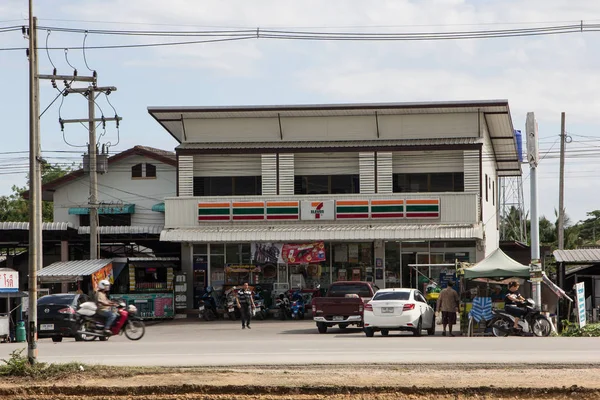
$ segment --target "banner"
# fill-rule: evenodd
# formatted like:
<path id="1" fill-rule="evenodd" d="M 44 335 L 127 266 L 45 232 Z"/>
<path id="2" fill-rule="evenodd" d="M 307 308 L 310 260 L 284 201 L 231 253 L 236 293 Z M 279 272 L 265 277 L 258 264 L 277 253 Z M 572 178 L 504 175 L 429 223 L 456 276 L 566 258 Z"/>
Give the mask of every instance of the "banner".
<path id="1" fill-rule="evenodd" d="M 97 286 L 100 281 L 105 279 L 109 281 L 112 285 L 114 281 L 112 263 L 110 263 L 96 272 L 92 274 L 92 286 L 94 291 L 98 290 L 97 289 Z"/>
<path id="2" fill-rule="evenodd" d="M 2 268 L 0 271 L 0 293 L 14 292 L 18 292 L 19 288 L 19 276 L 18 271 L 8 268 Z"/>
<path id="3" fill-rule="evenodd" d="M 580 282 L 575 285 L 576 296 L 577 310 L 578 319 L 580 328 L 582 328 L 587 324 L 586 317 L 585 292 L 585 286 L 584 282 Z"/>
<path id="4" fill-rule="evenodd" d="M 281 256 L 283 244 L 279 243 L 251 243 L 252 261 L 257 264 L 266 264 L 264 263 L 275 264 L 282 263 L 284 262 Z"/>
<path id="5" fill-rule="evenodd" d="M 284 244 L 281 251 L 283 262 L 290 264 L 305 264 L 326 261 L 326 255 L 324 242 L 320 241 L 320 242 L 307 243 L 303 244 Z"/>

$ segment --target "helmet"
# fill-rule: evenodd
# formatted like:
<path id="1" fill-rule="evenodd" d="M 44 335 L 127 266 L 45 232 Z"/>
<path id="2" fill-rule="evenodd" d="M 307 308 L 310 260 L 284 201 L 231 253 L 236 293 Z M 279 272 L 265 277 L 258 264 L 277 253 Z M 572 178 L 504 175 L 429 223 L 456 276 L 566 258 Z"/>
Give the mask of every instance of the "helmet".
<path id="1" fill-rule="evenodd" d="M 109 281 L 105 279 L 106 280 L 101 280 L 98 284 L 98 289 L 101 290 L 109 290 L 111 285 Z"/>

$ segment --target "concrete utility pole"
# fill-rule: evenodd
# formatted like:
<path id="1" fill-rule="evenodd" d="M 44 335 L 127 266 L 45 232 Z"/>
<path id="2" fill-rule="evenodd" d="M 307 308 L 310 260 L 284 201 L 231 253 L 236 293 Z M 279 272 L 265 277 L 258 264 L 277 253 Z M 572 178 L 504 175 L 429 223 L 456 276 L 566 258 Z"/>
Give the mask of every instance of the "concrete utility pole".
<path id="1" fill-rule="evenodd" d="M 528 112 L 526 122 L 527 141 L 528 161 L 530 165 L 531 219 L 531 253 L 530 276 L 532 284 L 532 296 L 535 303 L 538 307 L 541 307 L 541 290 L 542 272 L 540 258 L 539 227 L 538 204 L 537 175 L 537 167 L 539 162 L 538 125 L 533 112 Z"/>
<path id="2" fill-rule="evenodd" d="M 37 360 L 38 351 L 37 346 L 37 271 L 42 267 L 42 223 L 41 200 L 41 152 L 39 128 L 39 85 L 37 76 L 38 72 L 37 45 L 37 18 L 33 16 L 33 9 L 32 0 L 29 1 L 29 47 L 28 51 L 29 61 L 29 85 L 30 93 L 29 116 L 30 133 L 29 142 L 29 272 L 28 341 L 28 362 L 33 365 Z"/>
<path id="3" fill-rule="evenodd" d="M 565 129 L 565 112 L 561 112 L 561 132 L 560 139 L 561 143 L 560 150 L 559 194 L 558 228 L 558 249 L 564 249 L 564 175 L 565 153 L 566 134 Z"/>
<path id="4" fill-rule="evenodd" d="M 61 125 L 69 123 L 83 123 L 87 122 L 89 127 L 89 145 L 88 149 L 89 159 L 90 185 L 89 210 L 90 220 L 90 259 L 97 259 L 99 255 L 98 236 L 98 208 L 99 204 L 97 195 L 98 191 L 97 170 L 97 164 L 96 123 L 101 122 L 116 121 L 117 123 L 123 119 L 119 116 L 95 118 L 96 93 L 104 93 L 109 94 L 118 89 L 115 87 L 97 87 L 94 82 L 88 88 L 82 89 L 67 88 L 64 93 L 79 93 L 85 95 L 88 100 L 88 119 L 60 120 Z"/>

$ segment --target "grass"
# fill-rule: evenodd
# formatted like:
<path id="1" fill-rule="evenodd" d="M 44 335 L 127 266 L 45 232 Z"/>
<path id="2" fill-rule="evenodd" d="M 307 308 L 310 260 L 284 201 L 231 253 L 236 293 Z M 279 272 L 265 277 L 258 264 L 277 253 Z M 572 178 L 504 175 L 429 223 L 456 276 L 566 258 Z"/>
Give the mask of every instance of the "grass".
<path id="1" fill-rule="evenodd" d="M 567 337 L 600 337 L 600 323 L 588 324 L 580 329 L 578 324 L 567 321 L 563 321 L 563 329 L 560 335 Z"/>

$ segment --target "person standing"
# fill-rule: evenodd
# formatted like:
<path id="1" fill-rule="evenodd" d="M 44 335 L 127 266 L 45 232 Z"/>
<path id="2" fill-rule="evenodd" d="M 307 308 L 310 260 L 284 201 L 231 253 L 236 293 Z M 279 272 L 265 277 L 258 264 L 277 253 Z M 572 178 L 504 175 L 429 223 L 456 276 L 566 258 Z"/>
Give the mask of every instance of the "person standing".
<path id="1" fill-rule="evenodd" d="M 446 337 L 446 329 L 449 325 L 449 336 L 455 336 L 452 332 L 453 326 L 457 321 L 457 314 L 459 310 L 459 297 L 457 292 L 453 288 L 455 282 L 449 281 L 447 287 L 442 290 L 437 301 L 437 305 L 436 309 L 439 314 L 440 310 L 442 314 L 442 320 L 443 330 L 442 335 Z"/>
<path id="2" fill-rule="evenodd" d="M 252 291 L 249 290 L 249 283 L 244 283 L 242 288 L 238 292 L 236 299 L 237 305 L 240 310 L 241 316 L 242 325 L 242 329 L 246 328 L 250 329 L 250 323 L 252 312 L 255 308 L 255 305 L 253 299 Z"/>

